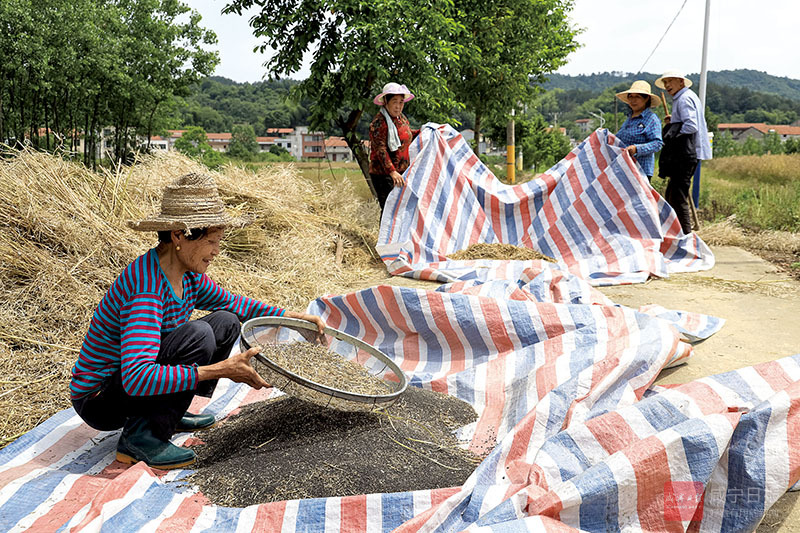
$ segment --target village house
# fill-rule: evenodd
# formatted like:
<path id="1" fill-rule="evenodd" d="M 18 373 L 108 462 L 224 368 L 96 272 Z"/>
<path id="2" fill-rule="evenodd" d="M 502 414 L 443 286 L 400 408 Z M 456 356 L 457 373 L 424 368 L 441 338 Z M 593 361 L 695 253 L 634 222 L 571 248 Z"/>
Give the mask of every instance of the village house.
<path id="1" fill-rule="evenodd" d="M 581 119 L 574 120 L 578 130 L 582 133 L 590 133 L 591 129 L 591 119 L 585 118 Z"/>
<path id="2" fill-rule="evenodd" d="M 279 146 L 285 149 L 297 160 L 308 159 L 321 159 L 327 157 L 332 161 L 345 161 L 349 162 L 354 160 L 352 153 L 342 137 L 325 137 L 324 132 L 310 132 L 308 126 L 299 126 L 295 128 L 271 128 L 267 130 L 268 135 L 255 137 L 259 152 L 268 152 L 272 146 Z M 180 129 L 178 130 L 168 130 L 169 136 L 152 135 L 149 140 L 143 137 L 138 139 L 140 148 L 155 151 L 172 151 L 176 141 L 188 130 Z M 233 134 L 226 132 L 207 132 L 206 137 L 213 150 L 223 153 L 228 151 Z M 112 157 L 114 128 L 108 127 L 101 130 L 98 145 L 98 158 Z M 82 152 L 84 148 L 84 135 L 79 135 L 76 152 Z M 40 134 L 43 137 L 46 133 L 43 128 Z"/>
<path id="3" fill-rule="evenodd" d="M 796 139 L 800 138 L 800 125 L 768 125 L 764 123 L 722 123 L 718 125 L 718 132 L 729 132 L 734 140 L 740 142 L 744 142 L 749 136 L 759 140 L 771 132 L 778 134 L 782 142 L 791 139 Z"/>
<path id="4" fill-rule="evenodd" d="M 329 160 L 333 162 L 340 162 L 342 161 L 349 162 L 353 161 L 353 155 L 344 138 L 342 137 L 331 136 L 324 140 L 324 146 L 325 152 Z"/>

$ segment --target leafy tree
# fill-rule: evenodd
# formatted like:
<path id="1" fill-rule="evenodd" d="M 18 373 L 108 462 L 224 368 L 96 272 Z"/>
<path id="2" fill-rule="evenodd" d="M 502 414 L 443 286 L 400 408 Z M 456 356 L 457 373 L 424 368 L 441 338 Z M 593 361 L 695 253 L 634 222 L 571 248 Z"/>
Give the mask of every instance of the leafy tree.
<path id="1" fill-rule="evenodd" d="M 185 155 L 192 157 L 196 157 L 200 155 L 205 145 L 211 148 L 208 142 L 206 131 L 201 127 L 194 126 L 189 128 L 175 141 L 174 148 Z"/>
<path id="2" fill-rule="evenodd" d="M 209 168 L 212 169 L 217 169 L 223 165 L 225 161 L 225 159 L 222 154 L 216 151 L 208 145 L 201 147 L 201 155 L 199 160 Z"/>
<path id="3" fill-rule="evenodd" d="M 713 157 L 726 157 L 740 155 L 742 150 L 742 146 L 738 142 L 734 140 L 729 131 L 723 131 L 723 132 L 715 134 L 713 140 Z"/>
<path id="4" fill-rule="evenodd" d="M 224 162 L 223 156 L 212 148 L 208 142 L 207 134 L 203 128 L 194 126 L 189 128 L 176 140 L 174 145 L 175 149 L 184 154 L 200 161 L 210 168 L 214 169 L 220 167 Z"/>
<path id="5" fill-rule="evenodd" d="M 275 155 L 276 155 L 280 156 L 285 154 L 289 154 L 290 152 L 280 145 L 274 144 L 269 148 L 269 152 Z"/>
<path id="6" fill-rule="evenodd" d="M 558 128 L 550 126 L 534 107 L 524 114 L 515 116 L 515 138 L 517 145 L 522 150 L 523 162 L 527 168 L 532 168 L 539 172 L 546 170 L 566 156 L 571 151 L 572 146 L 568 137 L 560 132 Z M 505 142 L 506 132 L 506 125 L 500 120 L 489 124 L 487 129 L 494 141 L 501 144 Z"/>
<path id="7" fill-rule="evenodd" d="M 780 154 L 784 153 L 784 147 L 780 137 L 775 131 L 770 131 L 762 140 L 764 153 L 773 154 Z"/>
<path id="8" fill-rule="evenodd" d="M 800 138 L 788 138 L 784 143 L 784 150 L 786 154 L 800 153 Z"/>
<path id="9" fill-rule="evenodd" d="M 196 125 L 201 126 L 208 131 L 220 132 L 231 131 L 234 124 L 250 124 L 258 135 L 264 135 L 267 129 L 277 127 L 291 127 L 308 124 L 307 101 L 293 102 L 288 95 L 299 82 L 292 80 L 277 80 L 254 83 L 238 83 L 222 77 L 210 77 L 193 86 L 193 93 L 183 99 L 180 110 L 183 126 Z"/>
<path id="10" fill-rule="evenodd" d="M 745 155 L 764 155 L 764 147 L 763 143 L 757 140 L 753 137 L 748 137 L 745 141 L 742 146 L 742 153 Z"/>
<path id="11" fill-rule="evenodd" d="M 457 38 L 463 29 L 457 20 L 452 0 L 374 2 L 361 0 L 330 0 L 315 2 L 292 0 L 231 0 L 222 12 L 241 14 L 245 10 L 257 5 L 262 9 L 249 20 L 255 35 L 266 40 L 258 49 L 276 51 L 266 63 L 268 75 L 276 78 L 293 74 L 301 68 L 304 54 L 311 49 L 315 50 L 309 77 L 296 86 L 296 97 L 313 98 L 309 118 L 312 129 L 327 131 L 333 126 L 338 127 L 359 162 L 364 174 L 368 174 L 368 162 L 357 132 L 363 113 L 376 111 L 370 99 L 386 81 L 396 81 L 407 84 L 416 96 L 413 107 L 414 113 L 432 120 L 444 121 L 457 105 L 446 83 L 446 74 L 453 68 L 463 47 Z"/>
<path id="12" fill-rule="evenodd" d="M 201 126 L 205 131 L 220 132 L 229 131 L 232 126 L 231 118 L 222 114 L 217 110 L 209 106 L 201 105 L 194 102 L 186 106 L 181 110 L 182 126 Z"/>
<path id="13" fill-rule="evenodd" d="M 110 143 L 111 157 L 124 161 L 137 143 L 136 134 L 148 136 L 165 125 L 171 98 L 188 92 L 189 85 L 212 71 L 217 61 L 216 53 L 204 51 L 202 45 L 215 42 L 215 35 L 199 27 L 200 16 L 178 0 L 36 0 L 8 0 L 0 3 L 0 51 L 5 59 L 0 64 L 0 139 L 28 142 L 42 149 L 52 149 L 51 139 L 69 140 L 69 148 L 75 150 L 82 136 L 84 141 L 84 163 L 95 164 L 100 140 Z M 111 126 L 101 139 L 99 131 Z M 48 133 L 40 138 L 40 130 Z"/>
<path id="14" fill-rule="evenodd" d="M 454 0 L 457 22 L 464 27 L 457 37 L 464 47 L 456 66 L 447 79 L 456 96 L 474 116 L 475 143 L 479 137 L 483 120 L 489 116 L 505 116 L 513 109 L 531 102 L 535 91 L 535 84 L 544 82 L 546 73 L 554 71 L 566 62 L 566 56 L 578 46 L 574 38 L 577 32 L 571 28 L 567 20 L 567 14 L 573 7 L 573 0 Z"/>
<path id="15" fill-rule="evenodd" d="M 232 138 L 228 148 L 228 153 L 230 156 L 242 159 L 250 158 L 258 152 L 258 146 L 256 136 L 253 127 L 248 124 L 238 124 L 233 127 Z"/>
<path id="16" fill-rule="evenodd" d="M 571 151 L 572 147 L 568 137 L 561 133 L 559 129 L 547 126 L 540 116 L 521 121 L 517 129 L 522 139 L 521 146 L 523 153 L 523 161 L 526 166 L 533 169 L 537 172 L 542 172 L 549 168 L 562 159 Z"/>
<path id="17" fill-rule="evenodd" d="M 706 106 L 704 115 L 706 120 L 708 130 L 714 132 L 718 131 L 718 126 L 720 122 L 720 116 L 707 107 Z"/>
<path id="18" fill-rule="evenodd" d="M 291 112 L 285 107 L 277 107 L 270 110 L 268 110 L 264 118 L 264 125 L 265 129 L 274 128 L 281 128 L 288 127 L 291 123 Z"/>

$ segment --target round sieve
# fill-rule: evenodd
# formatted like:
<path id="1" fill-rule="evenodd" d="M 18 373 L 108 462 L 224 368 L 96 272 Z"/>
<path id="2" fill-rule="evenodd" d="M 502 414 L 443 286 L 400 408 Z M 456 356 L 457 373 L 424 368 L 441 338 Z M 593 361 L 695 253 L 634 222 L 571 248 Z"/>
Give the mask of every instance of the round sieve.
<path id="1" fill-rule="evenodd" d="M 243 352 L 254 346 L 264 346 L 268 344 L 288 345 L 295 342 L 308 342 L 314 344 L 323 344 L 332 352 L 361 364 L 370 375 L 381 378 L 391 392 L 384 394 L 362 394 L 319 383 L 283 367 L 261 353 L 255 355 L 256 369 L 268 383 L 285 393 L 327 407 L 342 410 L 368 410 L 383 409 L 393 404 L 403 393 L 407 386 L 407 378 L 394 361 L 375 347 L 357 338 L 327 326 L 321 339 L 315 324 L 303 320 L 281 317 L 258 317 L 245 322 L 242 327 L 240 346 Z"/>

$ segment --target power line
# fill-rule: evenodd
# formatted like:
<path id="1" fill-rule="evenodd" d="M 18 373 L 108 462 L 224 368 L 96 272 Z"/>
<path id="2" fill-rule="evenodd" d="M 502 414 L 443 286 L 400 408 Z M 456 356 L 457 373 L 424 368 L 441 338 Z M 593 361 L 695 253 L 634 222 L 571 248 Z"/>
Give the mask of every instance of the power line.
<path id="1" fill-rule="evenodd" d="M 653 55 L 661 43 L 671 27 L 680 14 L 686 4 L 689 0 L 684 0 L 683 4 L 682 4 L 677 13 L 670 23 L 652 51 L 640 68 L 637 73 L 637 75 L 642 72 L 646 64 Z"/>

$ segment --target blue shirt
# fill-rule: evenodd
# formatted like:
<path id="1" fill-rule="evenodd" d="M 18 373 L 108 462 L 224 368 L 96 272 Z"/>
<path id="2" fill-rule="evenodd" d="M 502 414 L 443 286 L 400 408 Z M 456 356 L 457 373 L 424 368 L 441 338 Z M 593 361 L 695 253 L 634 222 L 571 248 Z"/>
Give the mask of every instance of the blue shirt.
<path id="1" fill-rule="evenodd" d="M 663 147 L 661 131 L 661 122 L 657 115 L 647 108 L 638 116 L 628 118 L 617 133 L 617 138 L 626 146 L 636 145 L 636 151 L 635 158 L 648 178 L 653 176 L 655 161 L 654 154 Z"/>
<path id="2" fill-rule="evenodd" d="M 673 107 L 671 115 L 671 122 L 682 122 L 680 133 L 694 134 L 695 147 L 698 160 L 712 159 L 712 155 L 707 126 L 702 105 L 697 95 L 687 87 L 683 87 L 673 98 Z"/>

